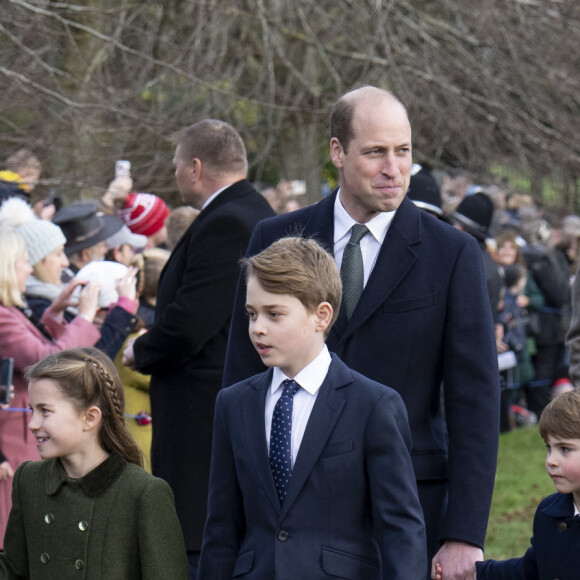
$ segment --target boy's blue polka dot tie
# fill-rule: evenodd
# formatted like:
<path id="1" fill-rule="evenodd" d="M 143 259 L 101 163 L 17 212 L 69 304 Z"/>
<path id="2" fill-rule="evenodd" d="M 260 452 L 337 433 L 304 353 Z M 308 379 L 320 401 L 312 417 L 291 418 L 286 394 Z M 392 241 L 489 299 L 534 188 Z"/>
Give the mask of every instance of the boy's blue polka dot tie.
<path id="1" fill-rule="evenodd" d="M 293 398 L 300 386 L 296 381 L 288 379 L 283 382 L 284 387 L 283 392 L 276 404 L 274 408 L 271 427 L 269 459 L 276 487 L 281 504 L 286 496 L 289 481 L 292 471 L 291 439 Z"/>

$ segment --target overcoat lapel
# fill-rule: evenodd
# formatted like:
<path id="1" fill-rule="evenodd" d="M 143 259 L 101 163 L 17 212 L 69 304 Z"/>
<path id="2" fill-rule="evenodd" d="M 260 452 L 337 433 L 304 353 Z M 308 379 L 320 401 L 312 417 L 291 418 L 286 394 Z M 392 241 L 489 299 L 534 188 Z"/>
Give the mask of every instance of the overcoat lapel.
<path id="1" fill-rule="evenodd" d="M 246 398 L 243 410 L 244 435 L 247 442 L 247 449 L 250 450 L 252 459 L 257 476 L 276 512 L 280 511 L 281 506 L 270 467 L 265 431 L 265 398 L 272 379 L 272 368 L 250 380 L 251 392 L 252 396 Z"/>
<path id="2" fill-rule="evenodd" d="M 345 405 L 345 400 L 339 390 L 352 382 L 352 375 L 349 369 L 340 360 L 334 357 L 326 377 L 322 385 L 309 419 L 288 486 L 288 491 L 282 507 L 280 518 L 284 516 L 291 507 L 309 477 L 332 433 Z"/>
<path id="3" fill-rule="evenodd" d="M 380 251 L 375 265 L 351 319 L 347 321 L 344 309 L 340 311 L 339 317 L 331 331 L 333 343 L 338 344 L 348 339 L 377 309 L 381 307 L 388 297 L 401 282 L 414 264 L 417 256 L 413 246 L 421 242 L 420 233 L 420 211 L 406 196 L 394 217 Z"/>

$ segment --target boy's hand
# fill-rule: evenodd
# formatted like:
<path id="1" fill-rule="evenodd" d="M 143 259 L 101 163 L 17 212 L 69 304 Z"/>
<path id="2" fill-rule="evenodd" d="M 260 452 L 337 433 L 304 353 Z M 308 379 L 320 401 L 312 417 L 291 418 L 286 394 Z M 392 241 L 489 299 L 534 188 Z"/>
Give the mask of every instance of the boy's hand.
<path id="1" fill-rule="evenodd" d="M 455 541 L 447 541 L 442 546 L 433 559 L 431 572 L 432 578 L 436 577 L 438 563 L 442 570 L 445 569 L 445 580 L 476 580 L 476 575 L 475 562 L 483 560 L 483 553 L 481 549 L 477 547 L 463 542 Z"/>

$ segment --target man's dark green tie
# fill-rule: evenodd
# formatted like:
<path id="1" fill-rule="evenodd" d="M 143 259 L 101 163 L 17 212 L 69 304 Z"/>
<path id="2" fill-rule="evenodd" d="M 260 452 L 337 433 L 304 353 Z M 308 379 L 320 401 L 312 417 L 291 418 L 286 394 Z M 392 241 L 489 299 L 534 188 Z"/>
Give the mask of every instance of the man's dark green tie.
<path id="1" fill-rule="evenodd" d="M 362 293 L 364 284 L 364 271 L 362 254 L 360 246 L 360 241 L 369 231 L 366 225 L 354 224 L 351 230 L 351 237 L 344 250 L 341 267 L 341 276 L 343 287 L 343 301 L 346 313 L 347 319 L 351 317 Z"/>

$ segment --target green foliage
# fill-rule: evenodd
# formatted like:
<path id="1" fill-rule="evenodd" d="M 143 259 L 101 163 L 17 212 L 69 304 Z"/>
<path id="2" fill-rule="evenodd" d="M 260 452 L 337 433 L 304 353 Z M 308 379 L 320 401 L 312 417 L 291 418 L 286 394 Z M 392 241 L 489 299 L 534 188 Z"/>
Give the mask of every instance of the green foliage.
<path id="1" fill-rule="evenodd" d="M 554 487 L 546 473 L 544 465 L 545 455 L 545 447 L 536 426 L 518 429 L 500 436 L 498 464 L 493 500 L 485 547 L 485 558 L 502 559 L 522 556 L 529 546 L 534 513 L 541 499 L 554 492 Z"/>

